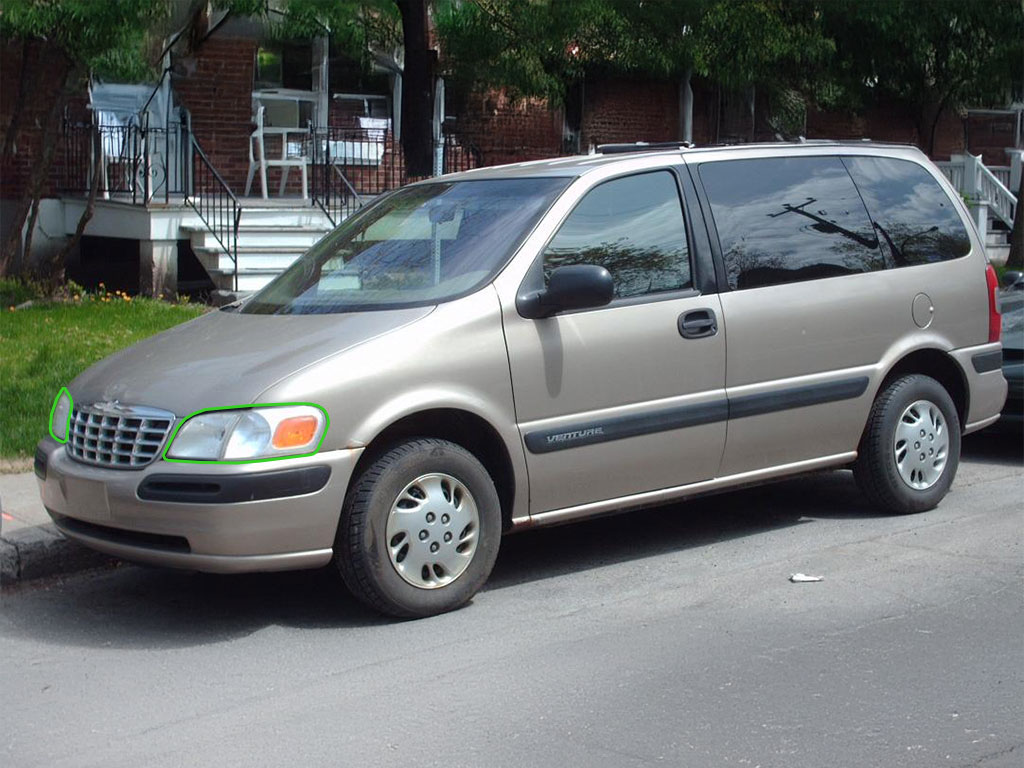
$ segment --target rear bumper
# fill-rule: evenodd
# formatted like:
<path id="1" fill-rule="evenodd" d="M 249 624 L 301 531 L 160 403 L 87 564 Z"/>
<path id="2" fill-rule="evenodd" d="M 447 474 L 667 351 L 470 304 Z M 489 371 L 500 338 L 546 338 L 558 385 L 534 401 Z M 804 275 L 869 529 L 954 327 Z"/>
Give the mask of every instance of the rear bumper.
<path id="1" fill-rule="evenodd" d="M 56 526 L 66 535 L 100 551 L 137 562 L 214 572 L 235 572 L 294 569 L 321 566 L 330 560 L 344 494 L 362 449 L 323 452 L 313 456 L 264 464 L 218 465 L 177 464 L 158 461 L 140 471 L 106 469 L 83 464 L 70 458 L 62 445 L 48 439 L 39 444 L 36 461 L 42 499 Z"/>
<path id="2" fill-rule="evenodd" d="M 983 428 L 997 420 L 1005 402 L 1007 393 L 1007 384 L 999 364 L 1001 345 L 998 342 L 955 350 L 951 353 L 964 375 L 967 386 L 968 398 L 968 412 L 964 420 L 963 433 L 967 434 Z"/>

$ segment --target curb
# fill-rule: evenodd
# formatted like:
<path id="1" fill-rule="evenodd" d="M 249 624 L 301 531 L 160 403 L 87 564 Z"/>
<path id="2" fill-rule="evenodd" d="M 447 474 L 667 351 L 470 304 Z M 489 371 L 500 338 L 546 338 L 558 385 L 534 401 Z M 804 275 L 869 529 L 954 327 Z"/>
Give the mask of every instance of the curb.
<path id="1" fill-rule="evenodd" d="M 51 523 L 21 529 L 4 536 L 0 536 L 0 584 L 10 585 L 47 577 L 72 574 L 81 571 L 107 566 L 116 562 L 116 558 L 87 548 L 65 537 Z"/>

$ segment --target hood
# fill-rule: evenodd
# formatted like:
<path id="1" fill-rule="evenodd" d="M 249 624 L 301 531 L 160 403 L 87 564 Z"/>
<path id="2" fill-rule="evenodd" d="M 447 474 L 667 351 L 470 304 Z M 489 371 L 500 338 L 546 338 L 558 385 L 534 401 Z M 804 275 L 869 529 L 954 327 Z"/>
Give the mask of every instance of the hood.
<path id="1" fill-rule="evenodd" d="M 140 342 L 97 363 L 75 379 L 68 388 L 76 403 L 116 402 L 162 408 L 183 417 L 199 409 L 252 403 L 271 385 L 309 365 L 415 321 L 429 314 L 434 307 L 355 313 L 303 315 L 262 315 L 215 311 Z"/>

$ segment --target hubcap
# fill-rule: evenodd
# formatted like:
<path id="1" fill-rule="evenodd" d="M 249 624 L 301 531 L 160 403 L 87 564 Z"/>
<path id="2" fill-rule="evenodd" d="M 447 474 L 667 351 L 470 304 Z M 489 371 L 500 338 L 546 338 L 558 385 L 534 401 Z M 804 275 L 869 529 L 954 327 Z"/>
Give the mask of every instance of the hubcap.
<path id="1" fill-rule="evenodd" d="M 479 535 L 479 513 L 475 500 L 465 485 L 452 476 L 442 473 L 434 473 L 421 476 L 406 486 L 393 503 L 388 517 L 386 530 L 389 558 L 397 573 L 408 583 L 418 588 L 431 589 L 442 587 L 457 579 L 470 564 L 476 551 Z"/>
<path id="2" fill-rule="evenodd" d="M 949 436 L 945 420 L 939 408 L 931 401 L 919 400 L 906 407 L 895 430 L 894 451 L 896 466 L 903 481 L 914 490 L 925 490 L 933 486 L 941 476 L 947 461 L 949 448 Z"/>

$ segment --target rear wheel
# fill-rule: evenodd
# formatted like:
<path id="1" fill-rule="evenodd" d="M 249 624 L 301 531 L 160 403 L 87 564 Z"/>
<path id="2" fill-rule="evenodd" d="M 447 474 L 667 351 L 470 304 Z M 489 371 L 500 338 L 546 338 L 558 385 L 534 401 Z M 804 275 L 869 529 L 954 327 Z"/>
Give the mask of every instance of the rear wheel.
<path id="1" fill-rule="evenodd" d="M 458 445 L 440 439 L 418 439 L 395 445 L 372 462 L 355 481 L 344 504 L 335 547 L 337 565 L 349 589 L 366 604 L 383 613 L 400 617 L 421 617 L 445 612 L 463 605 L 481 588 L 494 565 L 501 537 L 500 505 L 492 479 L 477 459 Z"/>
<path id="2" fill-rule="evenodd" d="M 935 507 L 947 493 L 956 473 L 960 455 L 960 424 L 955 406 L 947 391 L 935 379 L 922 375 L 909 375 L 891 382 L 875 400 L 862 438 L 854 471 L 858 484 L 873 504 L 890 513 L 903 514 L 924 511 Z"/>

